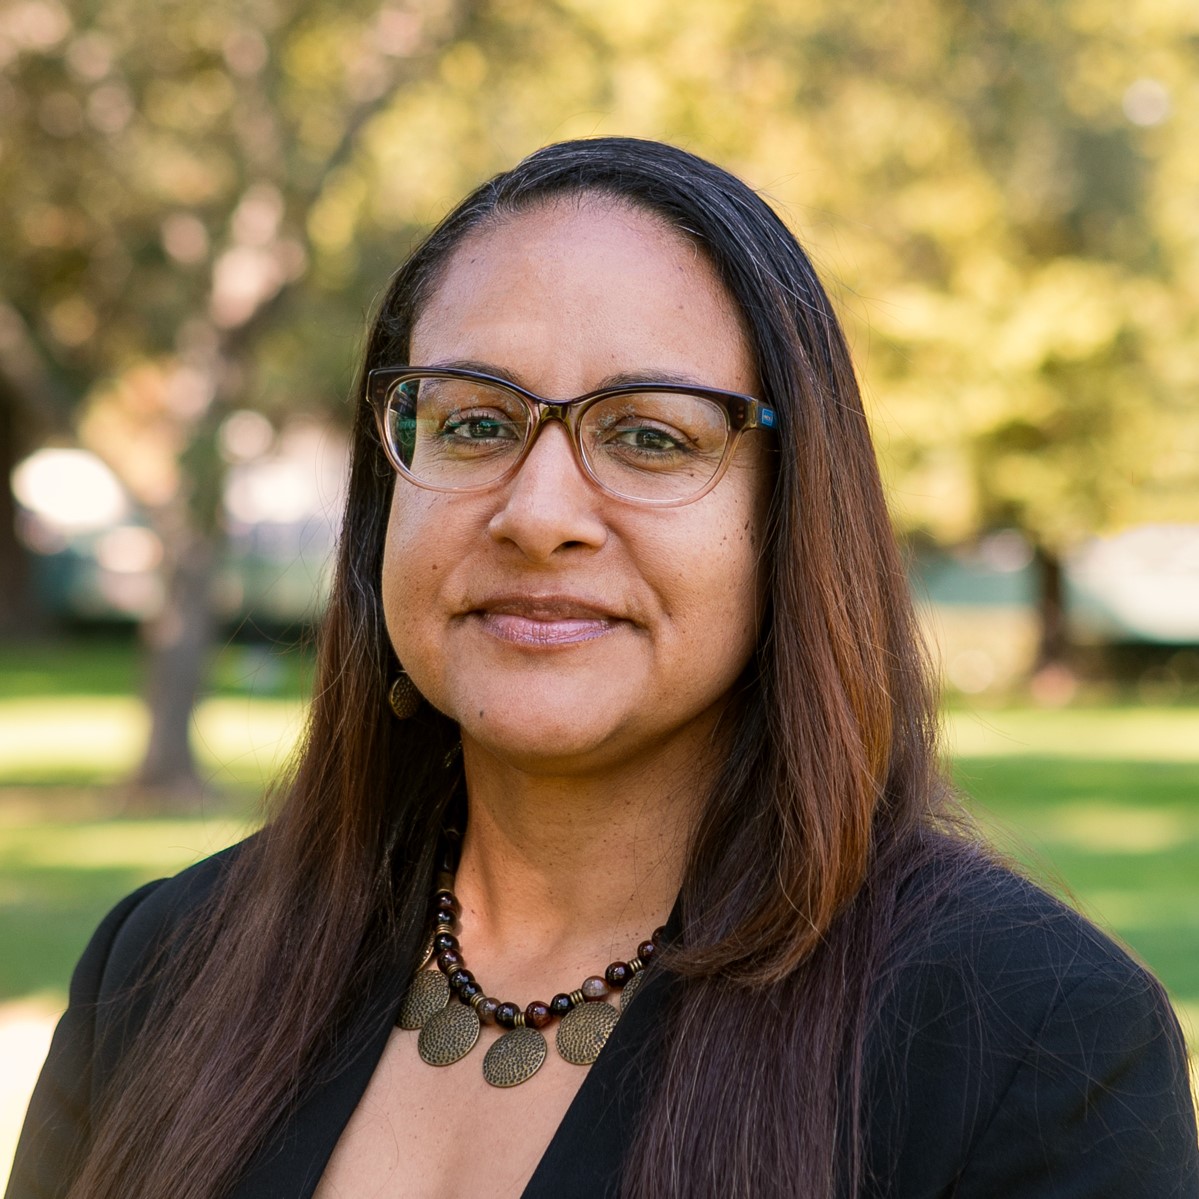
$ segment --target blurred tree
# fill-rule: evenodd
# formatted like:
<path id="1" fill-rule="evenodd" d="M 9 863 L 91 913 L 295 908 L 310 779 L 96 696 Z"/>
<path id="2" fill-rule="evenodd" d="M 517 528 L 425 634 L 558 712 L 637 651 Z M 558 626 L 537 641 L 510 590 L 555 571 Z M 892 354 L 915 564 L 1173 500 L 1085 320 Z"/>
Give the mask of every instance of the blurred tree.
<path id="1" fill-rule="evenodd" d="M 254 406 L 277 420 L 300 409 L 338 411 L 366 296 L 375 293 L 411 238 L 478 178 L 551 139 L 608 132 L 664 137 L 718 159 L 764 188 L 834 279 L 863 368 L 901 524 L 947 543 L 1013 525 L 1030 537 L 1045 571 L 1043 659 L 1062 652 L 1053 603 L 1062 552 L 1088 532 L 1144 519 L 1193 519 L 1199 467 L 1199 363 L 1191 349 L 1199 332 L 1198 10 L 1174 0 L 1130 0 L 1117 15 L 1104 0 L 1065 0 L 1050 11 L 1031 0 L 915 0 L 896 8 L 779 0 L 500 0 L 491 4 L 453 0 L 217 0 L 201 9 L 145 0 L 101 0 L 78 16 L 51 0 L 15 0 L 0 16 L 0 196 L 11 219 L 0 227 L 0 379 L 28 413 L 42 413 L 53 391 L 82 439 L 111 463 L 151 514 L 166 546 L 166 607 L 148 634 L 154 731 L 142 779 L 157 785 L 195 780 L 185 732 L 212 627 L 207 579 L 220 542 L 221 425 L 233 410 Z"/>
<path id="2" fill-rule="evenodd" d="M 0 479 L 9 480 L 14 469 L 36 441 L 56 432 L 63 433 L 70 429 L 71 400 L 50 369 L 20 314 L 0 297 Z M 17 510 L 12 489 L 6 486 L 0 488 L 0 579 L 5 580 L 0 592 L 0 637 L 16 638 L 41 629 L 44 623 L 30 587 L 30 565 L 26 548 L 17 535 Z"/>
<path id="3" fill-rule="evenodd" d="M 221 542 L 221 423 L 240 407 L 330 408 L 329 395 L 344 393 L 344 350 L 308 352 L 303 330 L 277 335 L 283 315 L 300 326 L 322 310 L 322 280 L 317 272 L 305 304 L 292 304 L 297 283 L 311 273 L 311 219 L 359 144 L 364 128 L 400 83 L 411 88 L 436 67 L 437 50 L 469 16 L 468 5 L 423 6 L 216 3 L 202 6 L 109 0 L 78 19 L 53 0 L 29 0 L 7 8 L 0 23 L 0 53 L 9 65 L 0 95 L 4 115 L 0 192 L 15 221 L 0 235 L 6 268 L 0 365 L 9 407 L 41 419 L 51 393 L 66 393 L 79 437 L 108 462 L 149 515 L 164 552 L 162 609 L 146 628 L 151 739 L 136 783 L 169 799 L 185 797 L 198 789 L 188 725 L 214 631 L 211 579 Z M 254 380 L 256 370 L 284 371 L 280 356 L 292 353 L 287 386 L 265 391 Z"/>
<path id="4" fill-rule="evenodd" d="M 1199 416 L 1195 401 L 1197 372 L 1176 353 L 1196 333 L 1199 225 L 1194 166 L 1197 15 L 1188 6 L 1139 2 L 1117 15 L 1093 0 L 1074 0 L 1048 13 L 1031 3 L 958 6 L 947 21 L 929 13 L 926 68 L 943 114 L 914 170 L 896 172 L 889 181 L 891 264 L 907 263 L 906 274 L 877 265 L 885 290 L 864 282 L 881 301 L 871 317 L 876 332 L 875 381 L 890 417 L 902 424 L 892 441 L 905 515 L 914 526 L 950 540 L 995 527 L 1016 526 L 1030 538 L 1041 577 L 1041 667 L 1059 660 L 1066 646 L 1061 609 L 1061 554 L 1092 532 L 1143 520 L 1194 519 L 1199 488 Z"/>

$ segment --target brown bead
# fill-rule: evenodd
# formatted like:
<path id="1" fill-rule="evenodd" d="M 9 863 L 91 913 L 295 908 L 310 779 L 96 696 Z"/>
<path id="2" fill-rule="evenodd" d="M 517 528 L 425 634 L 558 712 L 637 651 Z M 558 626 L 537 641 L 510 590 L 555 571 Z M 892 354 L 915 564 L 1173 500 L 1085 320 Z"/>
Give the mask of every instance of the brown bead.
<path id="1" fill-rule="evenodd" d="M 446 890 L 439 890 L 435 895 L 434 900 L 436 909 L 440 911 L 458 912 L 458 905 L 456 899 L 450 891 Z"/>
<path id="2" fill-rule="evenodd" d="M 455 950 L 447 949 L 439 953 L 437 957 L 437 962 L 440 969 L 447 974 L 451 971 L 463 965 L 463 959 L 460 953 Z"/>
<path id="3" fill-rule="evenodd" d="M 588 1000 L 601 1000 L 609 993 L 610 988 L 605 979 L 598 976 L 591 976 L 583 981 L 580 988 L 584 997 Z"/>
<path id="4" fill-rule="evenodd" d="M 500 1005 L 500 1000 L 487 996 L 474 1005 L 482 1023 L 489 1025 L 496 1023 L 496 1013 Z"/>
<path id="5" fill-rule="evenodd" d="M 548 1005 L 540 1001 L 533 1001 L 527 1005 L 524 1013 L 526 1026 L 538 1029 L 543 1028 L 551 1022 L 552 1016 Z"/>
<path id="6" fill-rule="evenodd" d="M 613 988 L 622 988 L 632 976 L 633 972 L 629 964 L 621 961 L 612 962 L 606 969 L 604 977 Z"/>
<path id="7" fill-rule="evenodd" d="M 637 957 L 644 963 L 651 961 L 657 952 L 657 946 L 651 939 L 641 943 L 638 947 Z"/>
<path id="8" fill-rule="evenodd" d="M 565 993 L 559 993 L 553 997 L 549 1005 L 550 1010 L 553 1015 L 560 1016 L 564 1015 L 572 1009 L 574 1005 L 573 1001 L 570 995 Z"/>
<path id="9" fill-rule="evenodd" d="M 521 1012 L 515 1003 L 504 1002 L 497 1007 L 495 1015 L 496 1022 L 503 1027 L 510 1029 L 516 1027 L 516 1016 Z"/>

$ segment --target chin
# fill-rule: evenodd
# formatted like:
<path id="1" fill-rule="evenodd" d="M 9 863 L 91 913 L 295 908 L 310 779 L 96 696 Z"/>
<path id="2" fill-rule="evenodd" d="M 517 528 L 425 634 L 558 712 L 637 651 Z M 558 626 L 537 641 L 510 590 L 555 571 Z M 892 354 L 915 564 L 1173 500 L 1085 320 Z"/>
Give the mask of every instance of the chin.
<path id="1" fill-rule="evenodd" d="M 605 751 L 611 744 L 614 730 L 586 729 L 559 716 L 545 722 L 530 714 L 513 720 L 495 721 L 477 719 L 460 722 L 463 740 L 473 742 L 488 753 L 514 767 L 536 773 L 544 773 L 561 768 L 569 770 L 572 765 L 583 765 L 606 756 Z"/>
<path id="2" fill-rule="evenodd" d="M 599 743 L 632 718 L 637 696 L 628 686 L 612 687 L 612 681 L 622 675 L 619 671 L 577 673 L 540 662 L 535 669 L 511 672 L 492 670 L 480 678 L 477 671 L 444 678 L 448 712 L 466 733 L 484 742 L 543 748 L 548 752 L 555 748 Z"/>
<path id="3" fill-rule="evenodd" d="M 519 699 L 490 695 L 473 697 L 474 702 L 453 705 L 464 745 L 474 744 L 485 754 L 511 767 L 534 775 L 583 773 L 617 763 L 636 749 L 628 744 L 628 716 L 623 710 L 606 712 L 592 688 L 589 699 L 574 694 L 549 696 L 526 693 Z"/>

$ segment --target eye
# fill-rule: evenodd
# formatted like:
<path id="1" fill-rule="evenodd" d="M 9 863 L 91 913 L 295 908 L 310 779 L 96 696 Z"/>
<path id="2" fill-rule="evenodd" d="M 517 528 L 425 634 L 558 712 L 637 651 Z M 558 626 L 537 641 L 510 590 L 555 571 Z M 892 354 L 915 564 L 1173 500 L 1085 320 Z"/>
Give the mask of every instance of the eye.
<path id="1" fill-rule="evenodd" d="M 683 434 L 676 430 L 635 418 L 614 423 L 603 435 L 601 441 L 603 447 L 622 448 L 650 455 L 683 453 L 689 450 L 688 440 Z"/>
<path id="2" fill-rule="evenodd" d="M 656 469 L 679 464 L 704 451 L 707 429 L 706 413 L 687 398 L 668 394 L 645 394 L 619 397 L 598 404 L 588 412 L 584 424 L 591 452 L 636 469 Z"/>
<path id="3" fill-rule="evenodd" d="M 450 412 L 442 419 L 439 435 L 444 438 L 467 441 L 521 440 L 521 431 L 516 421 L 506 413 L 494 409 L 479 408 Z"/>

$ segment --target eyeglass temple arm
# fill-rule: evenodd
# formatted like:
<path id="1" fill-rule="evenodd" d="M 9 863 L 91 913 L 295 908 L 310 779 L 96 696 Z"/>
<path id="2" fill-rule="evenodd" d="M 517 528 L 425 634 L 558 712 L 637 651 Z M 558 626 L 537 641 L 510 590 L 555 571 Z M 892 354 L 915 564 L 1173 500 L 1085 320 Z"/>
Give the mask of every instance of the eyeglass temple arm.
<path id="1" fill-rule="evenodd" d="M 777 423 L 775 410 L 759 400 L 746 399 L 744 406 L 741 410 L 736 412 L 737 427 L 742 430 L 752 428 L 774 429 Z"/>

